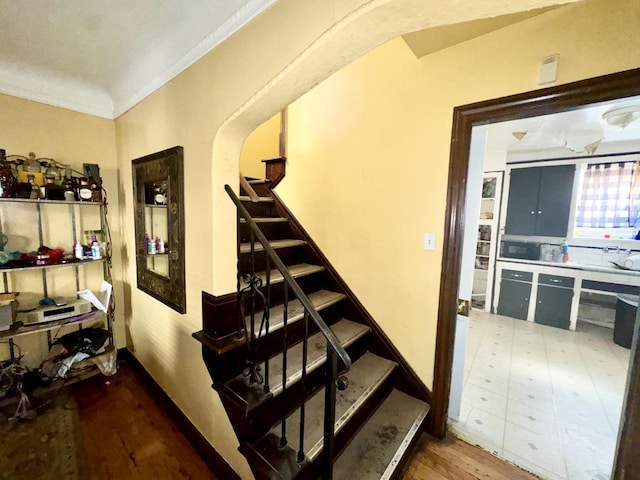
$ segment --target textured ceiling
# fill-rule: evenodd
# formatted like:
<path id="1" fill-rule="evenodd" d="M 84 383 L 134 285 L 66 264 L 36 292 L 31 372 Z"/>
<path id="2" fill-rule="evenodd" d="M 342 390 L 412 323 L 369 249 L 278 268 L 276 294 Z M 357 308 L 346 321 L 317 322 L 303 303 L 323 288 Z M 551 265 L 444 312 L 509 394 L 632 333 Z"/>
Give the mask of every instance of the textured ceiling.
<path id="1" fill-rule="evenodd" d="M 0 92 L 112 119 L 122 113 L 193 63 L 272 4 L 274 0 L 0 0 Z"/>

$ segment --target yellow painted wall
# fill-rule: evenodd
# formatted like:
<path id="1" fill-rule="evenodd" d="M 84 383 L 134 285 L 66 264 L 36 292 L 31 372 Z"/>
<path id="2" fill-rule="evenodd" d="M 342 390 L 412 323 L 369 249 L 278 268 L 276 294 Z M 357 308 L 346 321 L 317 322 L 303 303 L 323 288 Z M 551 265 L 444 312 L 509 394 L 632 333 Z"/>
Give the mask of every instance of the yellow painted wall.
<path id="1" fill-rule="evenodd" d="M 251 477 L 201 359 L 199 346 L 190 335 L 201 327 L 200 292 L 227 293 L 235 288 L 235 227 L 233 210 L 221 187 L 226 183 L 236 186 L 241 144 L 248 133 L 322 80 L 371 49 L 406 31 L 551 4 L 555 0 L 489 1 L 471 4 L 454 1 L 396 0 L 350 1 L 281 0 L 226 42 L 114 122 L 1 96 L 3 146 L 13 153 L 36 151 L 79 166 L 84 160 L 100 163 L 110 199 L 118 314 L 126 316 L 126 332 L 121 321 L 116 324 L 120 347 L 125 333 L 128 346 L 169 395 L 244 479 Z M 434 231 L 442 238 L 451 112 L 454 105 L 534 89 L 540 58 L 553 52 L 561 55 L 559 83 L 639 66 L 636 4 L 629 0 L 617 3 L 614 12 L 605 0 L 588 1 L 416 61 L 400 40 L 392 41 L 324 83 L 295 105 L 290 128 L 290 171 L 280 191 L 363 301 L 427 384 L 431 385 L 441 246 L 433 254 L 421 251 L 422 231 Z M 175 145 L 185 146 L 185 184 L 187 291 L 187 314 L 181 316 L 135 288 L 131 159 Z M 344 208 L 345 201 L 363 215 L 358 220 Z"/>
<path id="2" fill-rule="evenodd" d="M 49 157 L 82 172 L 82 163 L 97 163 L 107 192 L 110 211 L 109 220 L 114 245 L 120 245 L 118 209 L 118 192 L 116 168 L 115 129 L 112 121 L 5 95 L 0 95 L 0 111 L 2 115 L 0 126 L 0 148 L 5 148 L 8 155 L 27 155 L 31 151 L 35 152 L 37 157 Z M 38 236 L 36 210 L 34 205 L 17 205 L 3 203 L 0 209 L 2 230 L 9 238 L 6 250 L 32 251 L 38 248 Z M 43 243 L 52 248 L 62 248 L 68 252 L 72 251 L 72 236 L 70 216 L 67 206 L 42 206 L 43 222 Z M 73 269 L 61 268 L 47 271 L 48 295 L 64 295 L 67 299 L 74 298 L 76 290 Z M 16 338 L 16 342 L 25 355 L 24 363 L 32 367 L 38 366 L 48 351 L 45 333 Z M 10 289 L 25 292 L 42 293 L 42 271 L 13 273 L 9 275 Z M 101 263 L 80 268 L 80 288 L 99 289 L 102 276 Z M 78 235 L 85 229 L 100 229 L 98 207 L 88 206 L 77 212 Z M 118 347 L 125 347 L 123 303 L 118 300 L 114 330 Z M 116 298 L 122 298 L 122 281 L 121 264 L 118 247 L 113 260 L 114 267 L 112 273 Z M 5 358 L 5 343 L 1 345 L 0 358 Z M 57 334 L 62 335 L 69 330 L 64 329 Z"/>
<path id="3" fill-rule="evenodd" d="M 417 60 L 401 38 L 395 39 L 351 64 L 289 106 L 288 175 L 276 189 L 367 308 L 428 386 L 432 385 L 443 231 L 453 107 L 460 105 L 536 89 L 540 60 L 549 54 L 560 53 L 558 84 L 623 70 L 640 67 L 640 4 L 633 0 L 618 2 L 614 10 L 607 0 L 594 0 L 566 7 Z M 436 252 L 427 252 L 422 249 L 423 232 L 436 232 Z"/>
<path id="4" fill-rule="evenodd" d="M 277 114 L 254 130 L 246 139 L 242 146 L 240 158 L 240 171 L 244 176 L 262 179 L 265 177 L 265 165 L 261 160 L 277 158 L 279 154 L 280 114 Z"/>

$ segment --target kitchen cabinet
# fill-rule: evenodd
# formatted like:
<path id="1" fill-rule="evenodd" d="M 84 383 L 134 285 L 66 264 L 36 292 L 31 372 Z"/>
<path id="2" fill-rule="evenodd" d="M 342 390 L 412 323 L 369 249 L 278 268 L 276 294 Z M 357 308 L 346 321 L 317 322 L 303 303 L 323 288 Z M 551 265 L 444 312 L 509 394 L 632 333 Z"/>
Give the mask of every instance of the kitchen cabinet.
<path id="1" fill-rule="evenodd" d="M 537 295 L 534 319 L 536 323 L 565 329 L 569 329 L 571 324 L 571 314 L 574 291 L 574 278 L 570 277 L 545 274 L 541 273 L 538 278 Z"/>
<path id="2" fill-rule="evenodd" d="M 511 169 L 505 228 L 505 234 L 562 237 L 566 237 L 570 212 L 575 169 L 575 165 L 561 165 L 557 166 L 534 167 Z"/>
<path id="3" fill-rule="evenodd" d="M 497 247 L 498 214 L 501 196 L 503 172 L 484 173 L 477 237 L 472 295 L 472 307 L 490 312 Z"/>
<path id="4" fill-rule="evenodd" d="M 522 320 L 527 320 L 532 286 L 533 273 L 532 272 L 503 269 L 501 273 L 500 293 L 497 311 L 498 314 Z"/>

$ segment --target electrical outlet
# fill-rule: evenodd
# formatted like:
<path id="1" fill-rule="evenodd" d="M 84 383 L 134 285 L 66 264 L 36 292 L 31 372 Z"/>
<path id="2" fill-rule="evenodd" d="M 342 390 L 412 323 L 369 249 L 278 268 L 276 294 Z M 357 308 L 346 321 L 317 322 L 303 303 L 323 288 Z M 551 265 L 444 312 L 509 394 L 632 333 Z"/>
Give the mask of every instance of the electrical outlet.
<path id="1" fill-rule="evenodd" d="M 435 233 L 425 233 L 424 236 L 423 249 L 429 251 L 434 251 L 435 249 Z"/>

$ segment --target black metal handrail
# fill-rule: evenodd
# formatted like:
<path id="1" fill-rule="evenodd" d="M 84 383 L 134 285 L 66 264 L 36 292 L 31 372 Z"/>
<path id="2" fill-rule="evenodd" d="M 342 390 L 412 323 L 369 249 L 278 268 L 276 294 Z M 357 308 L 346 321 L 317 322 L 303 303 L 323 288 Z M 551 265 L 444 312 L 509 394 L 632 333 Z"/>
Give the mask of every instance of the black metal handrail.
<path id="1" fill-rule="evenodd" d="M 266 283 L 267 293 L 266 298 L 259 292 L 264 304 L 263 319 L 257 335 L 254 329 L 255 292 L 262 286 L 260 282 L 251 281 L 251 332 L 247 336 L 249 342 L 262 335 L 262 325 L 266 324 L 266 334 L 268 334 L 269 312 L 270 265 L 271 261 L 283 277 L 285 288 L 284 293 L 285 299 L 284 310 L 283 391 L 286 390 L 286 351 L 287 307 L 289 288 L 304 307 L 304 326 L 302 380 L 303 391 L 306 391 L 306 356 L 308 332 L 308 323 L 310 318 L 327 341 L 327 354 L 325 384 L 325 402 L 323 452 L 321 468 L 323 479 L 332 479 L 336 386 L 339 382 L 337 369 L 338 357 L 344 366 L 343 374 L 349 370 L 352 363 L 350 357 L 328 325 L 324 321 L 300 286 L 292 276 L 284 263 L 274 250 L 248 211 L 228 184 L 224 188 L 238 209 L 238 227 L 243 217 L 250 233 L 250 249 L 252 268 L 254 264 L 255 239 L 261 244 L 266 254 Z M 304 418 L 304 397 L 301 402 L 300 440 L 300 448 L 297 454 L 297 459 L 301 464 L 305 458 L 303 442 Z M 250 378 L 264 378 L 265 383 L 264 388 L 265 393 L 269 392 L 268 377 L 268 359 L 265 363 L 265 377 L 250 371 Z M 283 417 L 282 425 L 281 446 L 286 445 L 286 423 Z M 241 292 L 247 290 L 240 287 L 240 271 L 238 278 L 239 305 L 242 303 Z M 242 323 L 238 329 L 246 329 L 243 312 L 237 320 Z M 240 259 L 240 236 L 238 236 L 237 252 Z M 250 344 L 250 355 L 255 355 L 255 348 Z M 249 358 L 250 368 L 255 364 L 255 358 Z M 250 278 L 255 278 L 255 272 L 251 271 Z M 341 382 L 339 389 L 345 389 Z"/>

